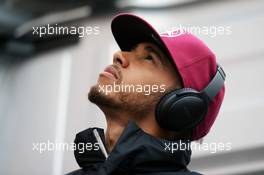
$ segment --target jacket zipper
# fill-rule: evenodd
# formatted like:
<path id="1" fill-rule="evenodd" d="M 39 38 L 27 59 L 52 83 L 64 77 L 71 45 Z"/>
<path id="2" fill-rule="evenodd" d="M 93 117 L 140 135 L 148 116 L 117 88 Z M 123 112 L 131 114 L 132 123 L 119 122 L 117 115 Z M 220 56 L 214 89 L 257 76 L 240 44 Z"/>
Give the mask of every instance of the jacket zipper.
<path id="1" fill-rule="evenodd" d="M 97 142 L 99 145 L 101 151 L 107 160 L 108 157 L 108 154 L 105 147 L 99 134 L 96 128 L 95 130 L 94 128 L 93 133 L 94 135 L 97 141 Z"/>

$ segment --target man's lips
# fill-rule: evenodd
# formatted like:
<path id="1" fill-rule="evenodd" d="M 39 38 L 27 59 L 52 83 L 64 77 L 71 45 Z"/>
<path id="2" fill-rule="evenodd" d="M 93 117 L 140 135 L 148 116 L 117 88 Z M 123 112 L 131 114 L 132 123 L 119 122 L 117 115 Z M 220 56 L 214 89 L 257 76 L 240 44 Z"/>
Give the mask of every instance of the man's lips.
<path id="1" fill-rule="evenodd" d="M 118 78 L 119 80 L 119 75 L 117 70 L 116 69 L 113 65 L 109 65 L 111 66 L 107 66 L 101 74 L 106 76 L 117 80 Z"/>

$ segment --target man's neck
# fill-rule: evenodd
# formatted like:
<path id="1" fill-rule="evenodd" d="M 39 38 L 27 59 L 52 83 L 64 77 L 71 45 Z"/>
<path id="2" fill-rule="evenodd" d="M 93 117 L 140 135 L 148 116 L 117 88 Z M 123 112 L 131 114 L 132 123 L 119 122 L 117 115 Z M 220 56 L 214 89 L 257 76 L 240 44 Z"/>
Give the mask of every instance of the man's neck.
<path id="1" fill-rule="evenodd" d="M 133 121 L 134 122 L 145 132 L 155 137 L 162 138 L 167 138 L 168 136 L 171 137 L 171 133 L 168 132 L 159 127 L 156 121 L 155 120 L 154 113 L 151 113 L 147 115 L 143 116 L 138 116 L 137 114 L 133 114 L 129 113 L 126 111 L 117 111 L 116 109 L 102 108 L 101 106 L 101 109 L 104 113 L 106 118 L 107 126 L 105 135 L 106 145 L 108 152 L 111 152 L 116 143 L 123 131 L 126 127 L 127 126 L 129 121 Z"/>
<path id="2" fill-rule="evenodd" d="M 107 118 L 107 126 L 105 136 L 106 144 L 108 152 L 111 152 L 118 139 L 127 125 L 127 122 L 123 121 L 116 121 L 116 119 Z"/>
<path id="3" fill-rule="evenodd" d="M 147 117 L 145 116 L 139 116 L 139 114 L 131 114 L 133 113 L 126 110 L 118 110 L 115 108 L 116 109 L 105 107 L 107 106 L 100 106 L 100 108 L 103 112 L 105 115 L 107 126 L 105 135 L 106 145 L 108 152 L 111 152 L 113 148 L 123 131 L 126 127 L 128 125 L 129 121 L 132 121 L 139 125 L 141 119 L 142 120 L 146 120 Z"/>

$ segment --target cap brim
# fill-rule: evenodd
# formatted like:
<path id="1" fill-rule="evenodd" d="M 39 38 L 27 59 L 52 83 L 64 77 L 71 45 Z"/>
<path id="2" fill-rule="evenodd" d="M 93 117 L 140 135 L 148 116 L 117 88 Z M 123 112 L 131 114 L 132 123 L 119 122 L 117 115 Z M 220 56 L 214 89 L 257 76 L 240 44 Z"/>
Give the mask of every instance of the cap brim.
<path id="1" fill-rule="evenodd" d="M 141 42 L 153 42 L 164 47 L 158 33 L 149 23 L 135 15 L 124 13 L 123 13 L 114 17 L 113 21 L 112 19 L 111 27 L 113 35 L 117 43 L 122 51 L 129 51 L 132 47 Z"/>
<path id="2" fill-rule="evenodd" d="M 115 39 L 117 43 L 122 51 L 129 51 L 137 44 L 141 42 L 151 42 L 157 45 L 163 52 L 168 58 L 172 65 L 174 65 L 177 71 L 177 67 L 172 58 L 171 54 L 166 45 L 159 34 L 148 22 L 141 18 L 135 15 L 127 13 L 123 13 L 116 15 L 113 19 L 111 25 L 112 32 Z"/>

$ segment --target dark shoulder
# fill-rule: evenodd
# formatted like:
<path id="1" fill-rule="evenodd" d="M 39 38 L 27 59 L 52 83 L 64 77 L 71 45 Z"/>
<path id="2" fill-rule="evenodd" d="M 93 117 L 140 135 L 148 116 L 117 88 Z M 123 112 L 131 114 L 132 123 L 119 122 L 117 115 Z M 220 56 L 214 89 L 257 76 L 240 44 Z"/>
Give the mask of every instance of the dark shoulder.
<path id="1" fill-rule="evenodd" d="M 157 173 L 153 173 L 141 174 L 133 174 L 136 175 L 202 175 L 202 174 L 195 172 L 161 172 Z"/>
<path id="2" fill-rule="evenodd" d="M 160 172 L 156 173 L 148 173 L 144 174 L 146 173 L 142 174 L 129 174 L 132 175 L 202 175 L 202 174 L 195 172 Z M 64 175 L 96 175 L 94 174 L 98 175 L 97 174 L 96 172 L 90 172 L 89 170 L 89 172 L 82 170 L 84 169 L 78 169 L 80 170 L 76 170 L 66 174 Z"/>

